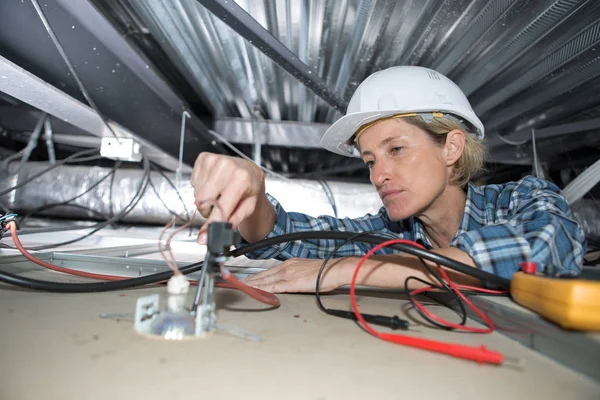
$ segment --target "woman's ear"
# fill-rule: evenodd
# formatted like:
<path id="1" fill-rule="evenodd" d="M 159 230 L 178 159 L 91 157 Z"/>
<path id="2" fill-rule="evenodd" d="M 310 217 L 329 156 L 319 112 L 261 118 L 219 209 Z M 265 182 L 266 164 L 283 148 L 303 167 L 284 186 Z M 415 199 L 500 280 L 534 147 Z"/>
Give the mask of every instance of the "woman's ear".
<path id="1" fill-rule="evenodd" d="M 447 133 L 446 137 L 445 148 L 445 152 L 446 162 L 448 166 L 454 165 L 458 160 L 461 156 L 464 150 L 466 138 L 464 132 L 459 129 L 454 129 Z"/>

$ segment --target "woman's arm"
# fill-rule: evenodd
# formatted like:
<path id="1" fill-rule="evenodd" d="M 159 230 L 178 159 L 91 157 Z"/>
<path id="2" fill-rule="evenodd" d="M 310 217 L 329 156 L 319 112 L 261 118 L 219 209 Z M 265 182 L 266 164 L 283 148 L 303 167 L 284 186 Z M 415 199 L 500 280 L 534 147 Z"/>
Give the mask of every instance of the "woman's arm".
<path id="1" fill-rule="evenodd" d="M 403 288 L 405 280 L 411 275 L 432 283 L 436 282 L 417 257 L 405 254 L 391 254 L 389 255 L 375 255 L 365 262 L 359 272 L 357 279 L 357 285 L 361 285 L 385 288 Z M 290 259 L 277 266 L 247 279 L 246 283 L 264 290 L 276 293 L 283 293 L 314 292 L 317 274 L 323 260 L 301 259 Z M 355 269 L 361 257 L 346 257 L 338 259 L 330 260 L 322 277 L 320 289 L 324 291 L 329 291 L 350 284 Z M 465 252 L 456 248 L 445 248 L 432 251 L 468 265 L 475 267 L 473 259 Z M 474 286 L 481 286 L 481 282 L 475 278 L 446 268 L 446 270 L 451 280 L 455 283 Z M 425 260 L 435 271 L 438 267 L 432 262 Z M 410 287 L 414 288 L 419 287 L 420 283 L 413 281 Z"/>
<path id="2" fill-rule="evenodd" d="M 360 233 L 375 232 L 382 237 L 397 238 L 403 238 L 404 234 L 400 232 L 393 232 L 389 229 L 391 224 L 383 208 L 375 215 L 368 214 L 360 218 L 337 218 L 325 215 L 313 217 L 303 213 L 287 212 L 276 199 L 267 194 L 268 200 L 274 213 L 275 219 L 273 229 L 260 239 L 269 238 L 291 233 L 314 231 L 339 231 Z M 246 254 L 249 259 L 262 259 L 273 258 L 283 260 L 293 258 L 324 259 L 333 251 L 340 242 L 339 240 L 315 239 L 282 243 L 274 246 Z M 357 256 L 365 254 L 372 246 L 363 243 L 349 242 L 339 248 L 336 253 L 336 257 L 351 256 Z M 247 237 L 241 232 L 243 238 L 250 242 Z"/>

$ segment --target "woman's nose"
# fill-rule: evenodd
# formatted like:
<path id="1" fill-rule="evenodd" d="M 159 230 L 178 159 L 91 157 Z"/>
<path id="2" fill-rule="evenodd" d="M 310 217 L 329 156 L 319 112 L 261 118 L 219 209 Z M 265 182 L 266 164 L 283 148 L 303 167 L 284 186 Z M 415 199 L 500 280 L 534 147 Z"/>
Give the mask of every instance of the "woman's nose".
<path id="1" fill-rule="evenodd" d="M 385 161 L 376 162 L 371 169 L 371 182 L 376 186 L 381 186 L 385 184 L 391 177 L 389 169 L 389 165 Z"/>

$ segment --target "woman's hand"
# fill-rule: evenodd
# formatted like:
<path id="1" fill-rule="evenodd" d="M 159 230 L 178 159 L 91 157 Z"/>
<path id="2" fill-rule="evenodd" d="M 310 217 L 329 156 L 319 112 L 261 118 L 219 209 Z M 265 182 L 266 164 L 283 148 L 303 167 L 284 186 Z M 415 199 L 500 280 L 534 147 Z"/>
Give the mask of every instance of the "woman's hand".
<path id="1" fill-rule="evenodd" d="M 324 260 L 293 258 L 287 260 L 276 266 L 247 278 L 243 283 L 273 293 L 287 293 L 315 292 L 317 274 Z M 346 270 L 343 266 L 343 259 L 334 259 L 329 261 L 322 275 L 319 290 L 325 292 L 333 290 L 347 283 L 343 275 Z"/>
<path id="2" fill-rule="evenodd" d="M 261 239 L 272 230 L 275 219 L 274 212 L 265 194 L 265 180 L 263 172 L 255 163 L 239 158 L 204 152 L 197 157 L 192 174 L 191 183 L 194 188 L 195 203 L 199 211 L 207 220 L 200 232 L 198 242 L 206 243 L 206 231 L 209 224 L 216 221 L 226 221 L 232 224 L 233 229 L 239 229 L 243 237 L 249 241 Z"/>

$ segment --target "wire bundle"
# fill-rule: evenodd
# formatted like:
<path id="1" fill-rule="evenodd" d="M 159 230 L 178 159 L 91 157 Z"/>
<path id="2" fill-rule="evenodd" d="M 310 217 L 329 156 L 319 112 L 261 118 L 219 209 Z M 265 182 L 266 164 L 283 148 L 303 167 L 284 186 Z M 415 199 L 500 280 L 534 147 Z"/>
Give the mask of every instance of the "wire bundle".
<path id="1" fill-rule="evenodd" d="M 356 299 L 356 282 L 359 271 L 366 261 L 378 250 L 388 246 L 403 244 L 411 245 L 417 248 L 422 246 L 414 242 L 400 239 L 395 239 L 381 243 L 373 248 L 361 259 L 354 272 L 350 288 L 350 297 L 352 308 L 357 319 L 366 331 L 379 339 L 393 343 L 449 355 L 453 357 L 460 358 L 481 363 L 500 365 L 512 360 L 508 359 L 501 353 L 488 349 L 483 346 L 477 347 L 455 344 L 397 334 L 393 334 L 376 331 L 371 327 L 359 311 Z M 461 288 L 479 291 L 479 288 L 454 284 L 442 267 L 438 263 L 438 269 L 445 283 L 471 308 L 486 322 L 487 329 L 468 327 L 451 323 L 440 318 L 429 312 L 417 303 L 417 308 L 439 323 L 455 329 L 462 329 L 479 333 L 490 333 L 495 329 L 491 320 L 475 307 L 461 292 Z M 431 290 L 431 286 L 409 292 L 411 296 Z M 498 291 L 493 291 L 498 295 Z"/>

